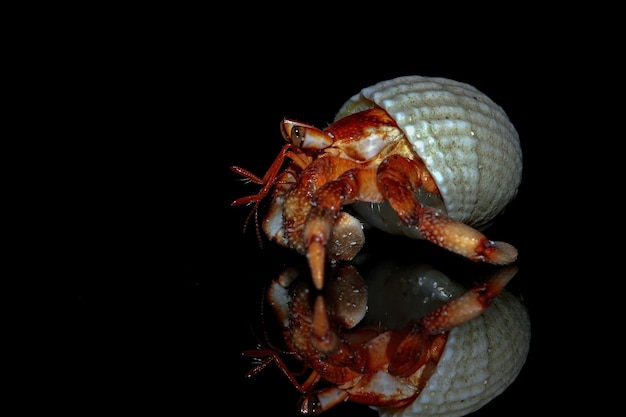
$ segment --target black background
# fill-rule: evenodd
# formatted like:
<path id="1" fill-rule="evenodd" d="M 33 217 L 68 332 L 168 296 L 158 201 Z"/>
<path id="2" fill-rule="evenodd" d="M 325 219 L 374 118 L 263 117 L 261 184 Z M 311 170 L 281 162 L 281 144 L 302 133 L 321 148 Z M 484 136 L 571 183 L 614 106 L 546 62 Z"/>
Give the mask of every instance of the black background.
<path id="1" fill-rule="evenodd" d="M 519 249 L 519 271 L 510 288 L 522 294 L 529 308 L 533 329 L 530 353 L 519 377 L 504 393 L 474 415 L 500 415 L 513 409 L 523 415 L 535 411 L 537 402 L 557 403 L 552 387 L 564 378 L 565 365 L 558 360 L 563 345 L 560 310 L 553 306 L 567 277 L 561 275 L 553 244 L 561 226 L 542 201 L 560 199 L 552 186 L 562 176 L 550 167 L 555 155 L 548 155 L 545 143 L 566 143 L 558 128 L 550 123 L 563 99 L 564 82 L 559 68 L 536 57 L 538 49 L 553 51 L 550 41 L 532 42 L 514 37 L 513 29 L 478 35 L 460 30 L 453 43 L 439 38 L 436 31 L 416 28 L 415 41 L 405 37 L 392 41 L 377 33 L 350 33 L 336 39 L 317 38 L 308 43 L 293 34 L 304 28 L 288 19 L 233 27 L 228 33 L 215 32 L 208 22 L 182 20 L 172 24 L 154 24 L 105 49 L 110 39 L 99 39 L 97 49 L 106 55 L 87 54 L 81 77 L 88 89 L 79 95 L 95 105 L 85 112 L 85 141 L 95 148 L 72 176 L 84 198 L 75 213 L 85 227 L 77 232 L 75 259 L 85 266 L 73 275 L 67 294 L 70 301 L 67 322 L 72 342 L 67 350 L 71 385 L 60 398 L 67 408 L 91 413 L 100 410 L 165 411 L 178 415 L 209 415 L 221 410 L 242 415 L 296 416 L 297 392 L 273 366 L 249 380 L 244 376 L 251 362 L 239 352 L 256 347 L 262 288 L 287 265 L 300 262 L 300 257 L 265 240 L 261 249 L 252 228 L 243 234 L 242 228 L 249 209 L 229 206 L 233 199 L 253 193 L 256 187 L 244 184 L 228 167 L 238 165 L 262 175 L 283 143 L 278 127 L 283 116 L 325 127 L 343 102 L 365 86 L 401 75 L 441 76 L 472 84 L 505 109 L 520 135 L 524 159 L 523 181 L 517 199 L 486 234 L 493 239 L 510 242 Z M 427 244 L 373 232 L 365 248 L 376 257 L 403 256 L 406 261 L 415 252 L 428 259 L 442 256 Z M 377 415 L 366 407 L 347 402 L 325 415 Z M 471 275 L 477 265 L 453 262 Z M 248 30 L 241 39 L 235 34 L 244 27 Z M 82 172 L 94 173 L 85 179 Z"/>

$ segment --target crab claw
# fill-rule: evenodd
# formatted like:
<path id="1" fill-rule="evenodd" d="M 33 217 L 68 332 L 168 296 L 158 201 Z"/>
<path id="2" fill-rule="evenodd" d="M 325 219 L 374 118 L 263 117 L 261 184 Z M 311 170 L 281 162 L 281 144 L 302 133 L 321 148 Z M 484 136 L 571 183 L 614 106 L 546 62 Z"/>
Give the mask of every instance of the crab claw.
<path id="1" fill-rule="evenodd" d="M 516 274 L 519 268 L 514 265 L 508 265 L 495 272 L 489 279 L 482 283 L 476 285 L 459 297 L 426 315 L 421 321 L 431 334 L 441 333 L 447 331 L 480 315 L 490 306 L 506 285 Z"/>
<path id="2" fill-rule="evenodd" d="M 496 265 L 509 265 L 517 259 L 518 253 L 516 248 L 508 243 L 489 240 L 486 236 L 477 230 L 463 223 L 456 221 L 438 210 L 427 206 L 423 206 L 418 221 L 419 232 L 428 240 L 450 251 L 475 261 L 481 261 Z"/>
<path id="3" fill-rule="evenodd" d="M 319 290 L 323 289 L 324 282 L 325 251 L 325 245 L 318 241 L 313 241 L 308 244 L 306 257 L 311 271 L 312 280 L 315 286 Z"/>
<path id="4" fill-rule="evenodd" d="M 378 175 L 381 191 L 403 224 L 410 228 L 417 228 L 422 237 L 437 245 L 474 261 L 480 261 L 498 265 L 505 265 L 510 264 L 516 260 L 518 254 L 517 249 L 508 243 L 491 241 L 480 232 L 472 227 L 450 217 L 441 210 L 422 204 L 415 193 L 419 186 L 425 184 L 424 179 L 429 177 L 422 162 L 405 158 L 398 155 L 392 155 L 380 164 Z"/>
<path id="5" fill-rule="evenodd" d="M 313 282 L 318 291 L 322 289 L 324 285 L 324 270 L 327 258 L 341 260 L 352 260 L 364 245 L 365 239 L 362 223 L 356 218 L 344 212 L 340 212 L 335 223 L 330 223 L 326 217 L 313 217 L 306 223 L 304 234 L 306 242 L 306 254 L 310 269 Z"/>

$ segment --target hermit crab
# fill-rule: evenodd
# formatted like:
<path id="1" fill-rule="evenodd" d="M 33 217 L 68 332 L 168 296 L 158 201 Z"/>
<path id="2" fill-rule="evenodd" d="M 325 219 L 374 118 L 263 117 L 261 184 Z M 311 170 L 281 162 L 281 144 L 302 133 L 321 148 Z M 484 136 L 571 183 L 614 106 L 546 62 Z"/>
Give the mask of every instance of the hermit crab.
<path id="1" fill-rule="evenodd" d="M 275 363 L 301 394 L 298 406 L 301 415 L 318 415 L 346 401 L 367 405 L 377 410 L 380 416 L 411 417 L 460 417 L 475 411 L 502 393 L 518 376 L 529 353 L 531 330 L 528 312 L 521 298 L 504 288 L 517 272 L 517 266 L 505 266 L 466 287 L 428 264 L 418 264 L 398 269 L 382 267 L 365 281 L 352 264 L 330 266 L 331 276 L 323 291 L 316 290 L 308 277 L 302 279 L 297 268 L 288 268 L 267 288 L 267 298 L 278 318 L 286 347 L 285 351 L 275 348 L 263 347 L 242 352 L 257 361 L 247 376 L 254 375 L 271 363 Z M 293 355 L 304 364 L 306 372 L 292 371 L 283 360 L 281 354 Z"/>
<path id="2" fill-rule="evenodd" d="M 508 243 L 489 240 L 482 232 L 515 197 L 521 181 L 522 157 L 518 133 L 502 108 L 473 86 L 445 78 L 417 76 L 402 76 L 367 87 L 351 98 L 340 108 L 333 123 L 324 129 L 286 118 L 280 125 L 282 134 L 287 142 L 262 178 L 241 167 L 233 166 L 232 170 L 262 187 L 258 193 L 235 200 L 232 205 L 254 204 L 246 223 L 254 213 L 256 219 L 261 202 L 269 195 L 269 206 L 262 219 L 262 229 L 271 240 L 306 255 L 316 288 L 323 289 L 325 265 L 327 260 L 351 260 L 364 245 L 363 221 L 388 232 L 424 239 L 471 260 L 500 265 L 510 264 L 517 259 L 517 249 Z M 349 204 L 360 219 L 342 209 Z"/>

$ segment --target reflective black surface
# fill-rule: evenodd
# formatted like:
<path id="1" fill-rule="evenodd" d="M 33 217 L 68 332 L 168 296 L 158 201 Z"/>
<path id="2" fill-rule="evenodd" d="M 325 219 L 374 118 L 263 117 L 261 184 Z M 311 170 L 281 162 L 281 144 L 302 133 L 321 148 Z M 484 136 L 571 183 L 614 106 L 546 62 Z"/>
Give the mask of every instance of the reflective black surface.
<path id="1" fill-rule="evenodd" d="M 228 167 L 235 164 L 262 175 L 283 143 L 278 127 L 285 116 L 323 127 L 331 122 L 340 105 L 363 87 L 395 76 L 413 74 L 448 77 L 474 85 L 504 108 L 520 134 L 525 166 L 518 198 L 486 234 L 492 239 L 507 241 L 519 248 L 519 272 L 509 286 L 523 296 L 529 309 L 533 330 L 529 357 L 517 380 L 501 395 L 474 415 L 501 415 L 512 410 L 524 415 L 536 410 L 536 402 L 552 400 L 553 385 L 561 376 L 562 365 L 555 361 L 561 351 L 559 310 L 553 307 L 565 278 L 559 274 L 549 242 L 555 239 L 551 208 L 544 203 L 555 178 L 545 174 L 543 144 L 554 137 L 540 126 L 551 113 L 550 75 L 518 72 L 519 55 L 465 54 L 456 60 L 448 54 L 420 59 L 386 53 L 357 59 L 347 52 L 325 57 L 332 44 L 287 57 L 281 43 L 247 45 L 234 56 L 213 52 L 210 46 L 195 42 L 195 47 L 165 48 L 163 60 L 150 56 L 158 70 L 140 61 L 128 87 L 138 99 L 135 106 L 120 98 L 126 110 L 138 111 L 131 132 L 112 128 L 105 159 L 92 186 L 87 206 L 89 230 L 81 233 L 98 245 L 80 245 L 77 255 L 87 267 L 74 278 L 68 292 L 72 307 L 67 322 L 72 341 L 67 371 L 75 382 L 64 396 L 69 407 L 82 410 L 141 411 L 166 410 L 176 415 L 219 414 L 295 416 L 298 393 L 273 366 L 249 380 L 244 376 L 252 364 L 240 351 L 256 347 L 263 287 L 287 265 L 301 262 L 300 256 L 263 239 L 261 248 L 252 227 L 242 232 L 248 208 L 229 206 L 235 198 L 254 193 L 256 187 L 244 184 Z M 443 255 L 429 244 L 369 231 L 365 248 L 374 258 L 424 256 L 439 260 Z M 326 413 L 327 417 L 348 415 L 375 416 L 374 410 L 347 402 Z M 454 258 L 455 269 L 473 271 L 481 267 Z M 261 61 L 249 54 L 261 46 L 266 55 Z"/>

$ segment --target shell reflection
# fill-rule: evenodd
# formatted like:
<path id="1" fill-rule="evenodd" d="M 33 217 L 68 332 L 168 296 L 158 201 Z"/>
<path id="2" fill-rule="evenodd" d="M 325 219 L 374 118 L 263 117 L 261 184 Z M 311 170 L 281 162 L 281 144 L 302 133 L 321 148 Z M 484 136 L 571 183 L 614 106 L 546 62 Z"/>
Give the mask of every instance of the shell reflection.
<path id="1" fill-rule="evenodd" d="M 468 286 L 455 281 L 428 264 L 398 266 L 387 262 L 372 269 L 364 280 L 353 265 L 341 265 L 331 268 L 327 285 L 322 291 L 315 290 L 309 276 L 301 276 L 296 268 L 288 268 L 271 284 L 267 291 L 268 301 L 278 318 L 286 346 L 309 370 L 308 376 L 298 376 L 289 370 L 276 351 L 265 349 L 243 352 L 247 356 L 257 357 L 259 365 L 249 373 L 254 374 L 271 362 L 275 362 L 302 394 L 299 410 L 304 415 L 317 415 L 345 401 L 363 404 L 376 409 L 381 416 L 464 416 L 482 407 L 505 390 L 516 379 L 524 364 L 530 347 L 530 322 L 527 310 L 520 298 L 504 288 L 517 272 L 517 266 L 508 266 L 493 270 L 488 277 Z"/>
<path id="2" fill-rule="evenodd" d="M 477 317 L 450 330 L 444 353 L 433 374 L 419 396 L 409 405 L 399 408 L 376 408 L 381 416 L 463 416 L 477 410 L 499 395 L 516 379 L 526 360 L 530 346 L 531 327 L 528 312 L 522 300 L 504 288 L 489 308 Z M 368 277 L 368 286 L 371 296 L 368 303 L 368 312 L 363 321 L 363 326 L 376 323 L 397 329 L 411 319 L 418 319 L 430 311 L 463 294 L 466 288 L 430 265 L 420 264 L 397 268 L 384 264 L 374 269 Z"/>

